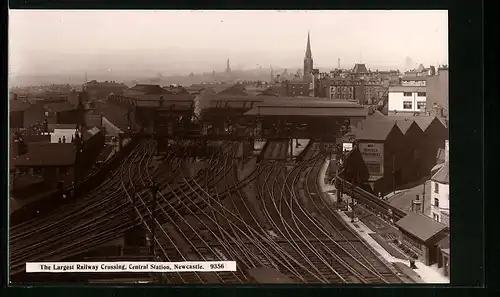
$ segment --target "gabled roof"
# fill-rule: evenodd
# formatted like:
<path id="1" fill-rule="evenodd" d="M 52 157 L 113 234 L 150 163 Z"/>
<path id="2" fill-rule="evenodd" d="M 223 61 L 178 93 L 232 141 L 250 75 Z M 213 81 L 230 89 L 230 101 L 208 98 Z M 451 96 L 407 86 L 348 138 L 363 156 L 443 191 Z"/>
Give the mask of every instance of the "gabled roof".
<path id="1" fill-rule="evenodd" d="M 372 140 L 385 141 L 391 132 L 395 129 L 399 129 L 394 121 L 389 121 L 387 122 L 376 122 L 364 123 L 361 128 L 357 130 L 356 135 L 356 140 Z"/>
<path id="2" fill-rule="evenodd" d="M 218 94 L 223 95 L 233 95 L 244 96 L 248 96 L 248 94 L 245 89 L 244 87 L 240 87 L 240 86 L 235 85 L 219 92 L 218 93 Z"/>
<path id="3" fill-rule="evenodd" d="M 63 101 L 65 102 L 60 102 L 47 104 L 46 103 L 45 108 L 47 111 L 56 112 L 62 112 L 74 110 L 77 108 L 69 102 L 67 101 Z"/>
<path id="4" fill-rule="evenodd" d="M 443 165 L 431 178 L 432 181 L 438 182 L 442 184 L 449 184 L 449 163 L 447 162 L 446 161 Z"/>
<path id="5" fill-rule="evenodd" d="M 406 134 L 410 128 L 414 125 L 417 126 L 415 127 L 421 131 L 422 131 L 420 127 L 412 120 L 397 120 L 396 123 L 397 125 L 400 129 L 402 133 L 406 135 Z"/>
<path id="6" fill-rule="evenodd" d="M 35 166 L 71 166 L 75 164 L 76 150 L 75 144 L 69 143 L 29 143 L 27 151 L 24 155 L 19 156 L 13 160 L 15 166 L 23 166 L 28 167 Z"/>
<path id="7" fill-rule="evenodd" d="M 414 236 L 424 242 L 426 242 L 433 238 L 436 235 L 446 230 L 447 230 L 447 226 L 432 219 L 424 215 L 412 212 L 408 212 L 407 215 L 400 220 L 395 223 L 400 228 Z"/>

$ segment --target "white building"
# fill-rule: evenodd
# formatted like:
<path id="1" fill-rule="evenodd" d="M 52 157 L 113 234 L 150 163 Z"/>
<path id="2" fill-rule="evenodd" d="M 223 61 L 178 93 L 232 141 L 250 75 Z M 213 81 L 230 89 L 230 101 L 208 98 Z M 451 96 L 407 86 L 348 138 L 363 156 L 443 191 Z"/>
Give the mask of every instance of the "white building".
<path id="1" fill-rule="evenodd" d="M 59 139 L 63 144 L 63 142 L 70 143 L 75 135 L 77 131 L 77 125 L 75 124 L 49 124 L 48 126 L 48 130 L 50 134 L 50 139 L 51 143 L 59 143 Z"/>
<path id="2" fill-rule="evenodd" d="M 388 111 L 405 112 L 426 112 L 426 87 L 422 86 L 395 86 L 393 87 L 389 87 L 388 98 Z"/>
<path id="3" fill-rule="evenodd" d="M 450 207 L 449 203 L 450 199 L 449 192 L 449 166 L 448 147 L 449 149 L 448 141 L 446 141 L 445 150 L 445 162 L 436 166 L 433 170 L 433 174 L 431 178 L 431 215 L 433 219 L 449 226 L 449 217 Z"/>

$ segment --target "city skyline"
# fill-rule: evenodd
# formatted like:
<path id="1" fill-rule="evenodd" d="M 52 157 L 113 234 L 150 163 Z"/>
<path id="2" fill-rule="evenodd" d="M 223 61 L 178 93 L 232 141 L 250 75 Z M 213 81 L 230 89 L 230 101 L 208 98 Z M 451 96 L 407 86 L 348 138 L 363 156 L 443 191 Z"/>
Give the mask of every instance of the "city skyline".
<path id="1" fill-rule="evenodd" d="M 335 68 L 340 58 L 342 68 L 351 68 L 356 63 L 364 63 L 373 70 L 395 68 L 405 69 L 405 58 L 411 57 L 415 64 L 434 65 L 447 64 L 448 56 L 447 11 L 239 11 L 33 11 L 11 10 L 9 28 L 9 63 L 11 75 L 39 75 L 57 73 L 73 75 L 87 71 L 123 73 L 128 72 L 140 75 L 160 72 L 165 75 L 182 74 L 197 72 L 223 71 L 228 57 L 234 70 L 242 69 L 269 68 L 271 64 L 276 68 L 300 68 L 304 58 L 307 32 L 311 32 L 311 45 L 315 68 Z"/>

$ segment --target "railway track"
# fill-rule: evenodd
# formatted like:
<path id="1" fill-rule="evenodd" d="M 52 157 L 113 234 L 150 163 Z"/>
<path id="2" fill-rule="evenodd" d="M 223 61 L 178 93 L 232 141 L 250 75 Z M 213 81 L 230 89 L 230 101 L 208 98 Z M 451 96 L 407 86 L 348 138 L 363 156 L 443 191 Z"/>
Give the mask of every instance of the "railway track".
<path id="1" fill-rule="evenodd" d="M 193 161 L 171 149 L 162 162 L 153 158 L 156 145 L 155 141 L 142 141 L 107 181 L 61 213 L 55 212 L 48 217 L 19 225 L 11 231 L 11 274 L 23 272 L 25 261 L 59 260 L 79 253 L 121 236 L 127 231 L 137 226 L 143 226 L 154 245 L 154 257 L 161 261 L 237 261 L 237 271 L 200 273 L 194 272 L 156 274 L 162 282 L 172 284 L 231 283 L 250 283 L 247 270 L 263 266 L 274 268 L 299 283 L 402 283 L 401 279 L 341 221 L 320 196 L 317 180 L 319 173 L 318 166 L 323 160 L 323 146 L 320 142 L 310 148 L 298 164 L 287 165 L 287 144 L 269 144 L 261 162 L 255 165 L 246 176 L 239 178 L 236 157 L 238 142 L 226 142 L 210 157 L 205 166 L 194 174 L 188 170 Z M 148 190 L 152 183 L 159 185 L 154 208 L 152 193 Z M 197 142 L 189 142 L 186 146 L 195 146 Z"/>

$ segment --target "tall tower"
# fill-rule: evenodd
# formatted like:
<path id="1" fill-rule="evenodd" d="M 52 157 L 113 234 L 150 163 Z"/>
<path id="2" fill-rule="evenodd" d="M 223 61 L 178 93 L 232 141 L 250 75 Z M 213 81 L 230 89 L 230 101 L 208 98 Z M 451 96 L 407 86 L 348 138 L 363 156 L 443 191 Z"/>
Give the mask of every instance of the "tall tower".
<path id="1" fill-rule="evenodd" d="M 227 66 L 225 72 L 227 73 L 231 73 L 230 65 L 229 61 L 229 57 L 227 60 Z"/>
<path id="2" fill-rule="evenodd" d="M 274 73 L 272 65 L 270 65 L 270 84 L 273 84 L 274 82 Z"/>
<path id="3" fill-rule="evenodd" d="M 310 40 L 310 34 L 308 31 L 308 34 L 306 50 L 304 61 L 304 70 L 303 74 L 305 78 L 306 77 L 312 72 L 313 68 L 313 60 L 311 51 Z"/>

